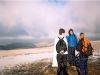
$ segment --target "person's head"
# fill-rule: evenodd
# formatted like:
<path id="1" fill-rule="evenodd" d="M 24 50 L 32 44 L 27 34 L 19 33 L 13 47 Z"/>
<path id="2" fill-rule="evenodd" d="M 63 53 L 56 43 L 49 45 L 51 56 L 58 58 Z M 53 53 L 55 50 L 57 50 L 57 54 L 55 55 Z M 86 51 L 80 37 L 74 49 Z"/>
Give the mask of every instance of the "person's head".
<path id="1" fill-rule="evenodd" d="M 60 28 L 59 31 L 59 35 L 64 35 L 65 34 L 65 30 L 62 28 Z"/>
<path id="2" fill-rule="evenodd" d="M 80 34 L 80 39 L 84 39 L 85 35 L 82 31 Z"/>
<path id="3" fill-rule="evenodd" d="M 69 29 L 68 34 L 70 35 L 74 34 L 74 33 L 73 29 Z"/>

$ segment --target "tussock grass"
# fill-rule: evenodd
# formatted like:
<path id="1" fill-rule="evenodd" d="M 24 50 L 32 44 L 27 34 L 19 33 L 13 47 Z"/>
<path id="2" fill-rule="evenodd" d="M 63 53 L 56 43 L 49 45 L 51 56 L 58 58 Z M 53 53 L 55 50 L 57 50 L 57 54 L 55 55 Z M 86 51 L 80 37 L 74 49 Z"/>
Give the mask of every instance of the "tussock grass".
<path id="1" fill-rule="evenodd" d="M 1 72 L 0 71 L 0 75 L 56 75 L 56 68 L 52 68 L 51 63 L 50 62 L 46 62 L 40 61 L 41 62 L 36 62 L 22 65 L 18 65 L 14 67 L 10 68 L 7 68 Z M 100 59 L 99 62 L 93 63 L 91 63 L 93 62 L 89 63 L 89 75 L 99 75 L 100 73 Z M 72 75 L 77 75 L 77 71 L 73 70 L 70 66 L 68 66 L 69 70 L 69 74 Z"/>

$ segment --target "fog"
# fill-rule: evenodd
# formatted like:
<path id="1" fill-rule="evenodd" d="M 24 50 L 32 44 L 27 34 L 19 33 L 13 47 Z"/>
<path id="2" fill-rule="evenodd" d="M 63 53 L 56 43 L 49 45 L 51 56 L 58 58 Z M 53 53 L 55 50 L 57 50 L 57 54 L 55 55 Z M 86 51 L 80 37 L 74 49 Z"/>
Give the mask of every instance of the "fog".
<path id="1" fill-rule="evenodd" d="M 57 33 L 59 28 L 64 28 L 66 31 L 66 35 L 69 28 L 73 28 L 77 35 L 78 34 L 81 32 L 87 33 L 86 34 L 87 36 L 91 38 L 96 38 L 100 39 L 100 24 L 100 1 L 98 0 L 0 0 L 0 39 L 25 39 L 48 38 L 53 38 L 57 36 Z"/>

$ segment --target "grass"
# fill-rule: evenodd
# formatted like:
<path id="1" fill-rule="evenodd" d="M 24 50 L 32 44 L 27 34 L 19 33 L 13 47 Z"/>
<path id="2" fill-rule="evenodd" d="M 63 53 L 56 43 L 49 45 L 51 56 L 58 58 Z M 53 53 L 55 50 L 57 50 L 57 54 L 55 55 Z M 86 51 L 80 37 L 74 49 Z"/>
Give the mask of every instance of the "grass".
<path id="1" fill-rule="evenodd" d="M 10 68 L 8 68 L 4 69 L 1 73 L 0 71 L 0 75 L 56 75 L 56 68 L 52 68 L 51 63 L 50 62 L 40 61 L 41 62 L 36 62 L 22 65 L 18 65 L 14 67 Z M 96 63 L 91 62 L 90 64 L 89 62 L 89 75 L 100 75 L 100 62 L 96 62 Z M 69 66 L 68 65 L 69 73 L 71 75 L 77 75 L 77 72 L 74 70 Z"/>

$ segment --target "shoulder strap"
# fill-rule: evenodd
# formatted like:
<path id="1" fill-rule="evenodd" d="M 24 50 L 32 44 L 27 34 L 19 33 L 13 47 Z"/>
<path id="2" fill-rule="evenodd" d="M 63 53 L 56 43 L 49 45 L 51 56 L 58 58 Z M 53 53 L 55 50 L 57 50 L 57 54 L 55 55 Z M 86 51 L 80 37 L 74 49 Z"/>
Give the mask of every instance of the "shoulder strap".
<path id="1" fill-rule="evenodd" d="M 57 37 L 60 39 L 58 40 L 64 39 L 64 36 L 63 38 Z"/>

